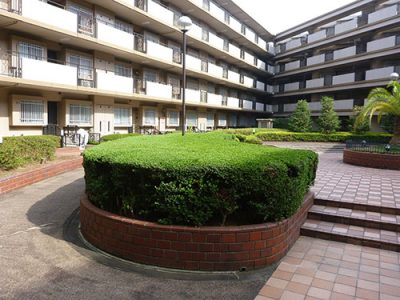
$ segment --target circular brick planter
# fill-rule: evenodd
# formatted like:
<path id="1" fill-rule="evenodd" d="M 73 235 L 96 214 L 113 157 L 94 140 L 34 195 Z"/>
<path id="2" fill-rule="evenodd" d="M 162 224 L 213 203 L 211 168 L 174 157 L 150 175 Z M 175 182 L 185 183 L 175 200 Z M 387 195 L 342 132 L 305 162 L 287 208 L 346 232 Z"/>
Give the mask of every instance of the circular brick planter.
<path id="1" fill-rule="evenodd" d="M 400 155 L 385 154 L 373 153 L 354 151 L 346 149 L 344 150 L 343 159 L 344 163 L 372 168 L 387 169 L 396 170 L 400 170 Z"/>
<path id="2" fill-rule="evenodd" d="M 85 195 L 81 200 L 80 213 L 81 231 L 86 240 L 96 247 L 113 255 L 139 263 L 177 269 L 204 271 L 233 271 L 254 269 L 270 265 L 283 257 L 298 238 L 300 233 L 300 228 L 306 219 L 308 210 L 313 204 L 314 197 L 313 193 L 308 193 L 304 200 L 304 204 L 294 216 L 281 222 L 232 227 L 200 227 L 166 226 L 122 217 L 99 209 L 90 203 Z"/>

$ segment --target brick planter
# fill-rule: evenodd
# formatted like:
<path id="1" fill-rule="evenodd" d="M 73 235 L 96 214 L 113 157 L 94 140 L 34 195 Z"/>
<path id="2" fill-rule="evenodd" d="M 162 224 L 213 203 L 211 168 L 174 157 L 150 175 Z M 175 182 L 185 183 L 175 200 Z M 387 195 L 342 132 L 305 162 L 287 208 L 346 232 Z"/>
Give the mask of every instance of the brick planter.
<path id="1" fill-rule="evenodd" d="M 284 256 L 299 236 L 301 227 L 307 217 L 307 213 L 314 201 L 314 193 L 308 193 L 305 197 L 303 205 L 295 215 L 290 218 L 278 223 L 270 223 L 255 225 L 228 227 L 200 227 L 166 226 L 140 221 L 119 216 L 99 209 L 90 203 L 85 195 L 81 200 L 80 213 L 81 231 L 86 240 L 101 250 L 132 261 L 144 264 L 179 269 L 205 271 L 236 271 L 244 268 L 248 270 L 264 267 L 276 262 Z"/>
<path id="2" fill-rule="evenodd" d="M 343 159 L 344 163 L 372 168 L 387 169 L 396 170 L 400 170 L 400 155 L 396 155 L 373 153 L 362 152 L 356 151 L 352 151 L 347 149 L 344 150 Z"/>

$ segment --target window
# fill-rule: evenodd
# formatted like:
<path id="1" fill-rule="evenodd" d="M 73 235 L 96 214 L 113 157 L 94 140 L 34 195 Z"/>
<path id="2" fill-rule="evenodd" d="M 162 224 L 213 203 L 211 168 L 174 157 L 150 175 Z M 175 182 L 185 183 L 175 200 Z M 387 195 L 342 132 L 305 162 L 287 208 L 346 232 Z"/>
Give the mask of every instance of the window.
<path id="1" fill-rule="evenodd" d="M 192 126 L 196 126 L 197 128 L 197 121 L 198 123 L 197 114 L 196 112 L 187 112 L 186 121 L 187 124 L 186 125 L 190 127 Z"/>
<path id="2" fill-rule="evenodd" d="M 124 21 L 117 19 L 115 19 L 115 28 L 128 33 L 132 33 L 132 25 Z"/>
<path id="3" fill-rule="evenodd" d="M 24 57 L 33 59 L 38 60 L 44 60 L 44 48 L 40 46 L 37 45 L 24 42 L 19 42 L 18 45 L 18 53 L 20 57 Z"/>
<path id="4" fill-rule="evenodd" d="M 94 26 L 93 25 L 93 13 L 91 10 L 76 4 L 72 4 L 68 7 L 68 11 L 72 12 L 76 14 L 78 18 L 78 28 L 79 32 L 80 32 L 91 35 L 93 34 L 93 30 Z"/>
<path id="5" fill-rule="evenodd" d="M 179 112 L 177 111 L 176 111 L 171 110 L 167 111 L 167 126 L 174 127 L 178 127 L 179 125 L 180 120 L 179 119 Z"/>
<path id="6" fill-rule="evenodd" d="M 69 124 L 91 124 L 92 122 L 92 107 L 91 105 L 81 104 L 70 104 L 69 119 Z"/>
<path id="7" fill-rule="evenodd" d="M 80 79 L 89 80 L 93 80 L 93 62 L 92 58 L 87 57 L 75 54 L 69 56 L 69 65 L 78 67 L 78 78 Z"/>
<path id="8" fill-rule="evenodd" d="M 20 122 L 24 124 L 44 124 L 44 105 L 43 101 L 30 101 L 22 100 L 20 103 Z"/>
<path id="9" fill-rule="evenodd" d="M 219 114 L 218 117 L 218 126 L 221 127 L 226 127 L 227 125 L 227 118 L 226 114 Z"/>
<path id="10" fill-rule="evenodd" d="M 129 108 L 116 107 L 115 109 L 114 107 L 114 123 L 117 127 L 117 125 L 130 126 L 131 122 L 131 109 Z"/>
<path id="11" fill-rule="evenodd" d="M 157 77 L 158 79 L 158 75 L 156 71 L 145 70 L 144 74 L 143 75 L 145 83 L 147 81 L 154 82 L 158 82 Z"/>
<path id="12" fill-rule="evenodd" d="M 129 67 L 123 64 L 116 63 L 115 66 L 115 75 L 126 77 L 132 77 L 132 69 Z"/>
<path id="13" fill-rule="evenodd" d="M 144 111 L 143 122 L 145 126 L 155 126 L 156 124 L 156 110 L 154 109 L 145 109 Z"/>
<path id="14" fill-rule="evenodd" d="M 207 127 L 214 127 L 214 122 L 215 124 L 214 117 L 214 113 L 207 113 Z"/>

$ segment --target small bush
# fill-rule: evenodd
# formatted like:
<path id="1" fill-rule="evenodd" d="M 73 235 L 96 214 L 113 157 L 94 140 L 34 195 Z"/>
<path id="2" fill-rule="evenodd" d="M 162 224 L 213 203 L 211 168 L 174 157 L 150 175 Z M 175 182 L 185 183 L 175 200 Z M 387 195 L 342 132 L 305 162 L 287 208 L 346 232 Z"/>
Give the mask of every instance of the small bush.
<path id="1" fill-rule="evenodd" d="M 262 142 L 258 137 L 253 135 L 249 135 L 248 137 L 247 135 L 244 141 L 246 143 L 252 144 L 256 144 L 261 145 L 262 143 Z"/>
<path id="2" fill-rule="evenodd" d="M 360 106 L 355 106 L 354 105 L 352 117 L 351 115 L 350 120 L 349 129 L 353 132 L 358 133 L 360 133 L 358 134 L 368 132 L 370 129 L 369 119 L 365 119 L 357 124 L 356 120 L 359 116 L 362 110 L 362 107 Z"/>
<path id="3" fill-rule="evenodd" d="M 288 126 L 289 130 L 293 131 L 294 132 L 307 132 L 311 131 L 312 127 L 311 114 L 308 103 L 306 100 L 299 100 L 297 103 L 296 109 L 290 117 L 289 120 Z"/>
<path id="4" fill-rule="evenodd" d="M 163 224 L 188 225 L 210 225 L 231 223 L 253 224 L 284 219 L 294 214 L 301 205 L 305 194 L 315 179 L 318 157 L 314 152 L 264 147 L 237 142 L 233 135 L 228 135 L 221 132 L 215 132 L 204 134 L 188 134 L 184 137 L 178 134 L 172 134 L 164 136 L 144 136 L 105 143 L 84 152 L 84 164 L 87 194 L 91 202 L 98 207 L 114 213 Z"/>
<path id="5" fill-rule="evenodd" d="M 101 142 L 107 142 L 121 139 L 129 137 L 138 136 L 141 134 L 134 133 L 130 133 L 128 134 L 113 134 L 104 136 L 101 138 Z"/>
<path id="6" fill-rule="evenodd" d="M 322 97 L 321 102 L 321 114 L 318 119 L 317 122 L 319 126 L 321 132 L 326 134 L 335 133 L 340 127 L 340 121 L 337 114 L 334 109 L 334 99 L 330 97 Z"/>
<path id="7" fill-rule="evenodd" d="M 30 163 L 39 162 L 44 159 L 46 160 L 50 160 L 54 158 L 56 148 L 60 146 L 60 138 L 55 136 L 20 136 L 16 137 L 5 137 L 3 140 L 3 144 L 0 144 L 0 169 L 9 170 L 23 166 Z"/>

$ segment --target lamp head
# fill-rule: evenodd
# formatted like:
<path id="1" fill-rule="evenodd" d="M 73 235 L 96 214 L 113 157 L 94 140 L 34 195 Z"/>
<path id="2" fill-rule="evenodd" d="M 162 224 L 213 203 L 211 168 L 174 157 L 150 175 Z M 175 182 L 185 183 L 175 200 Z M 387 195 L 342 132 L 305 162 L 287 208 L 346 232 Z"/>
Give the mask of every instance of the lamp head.
<path id="1" fill-rule="evenodd" d="M 394 81 L 397 81 L 399 78 L 400 77 L 398 73 L 394 72 L 390 74 L 390 79 Z"/>
<path id="2" fill-rule="evenodd" d="M 193 24 L 191 19 L 187 16 L 181 16 L 178 20 L 177 24 L 179 29 L 183 32 L 185 32 L 189 31 Z"/>

